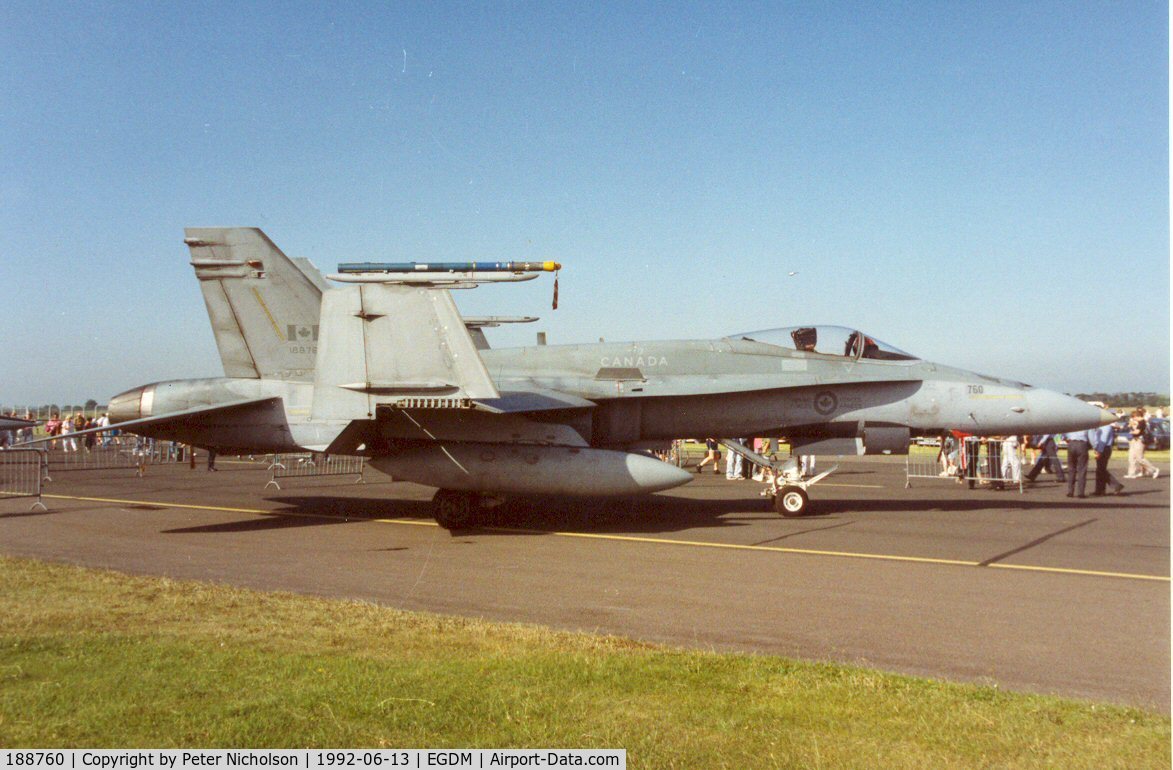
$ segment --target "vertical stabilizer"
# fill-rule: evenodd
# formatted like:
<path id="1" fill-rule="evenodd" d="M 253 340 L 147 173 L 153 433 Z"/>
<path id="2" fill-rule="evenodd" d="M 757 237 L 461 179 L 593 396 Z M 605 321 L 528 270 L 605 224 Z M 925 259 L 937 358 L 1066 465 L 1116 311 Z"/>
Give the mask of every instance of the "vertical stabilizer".
<path id="1" fill-rule="evenodd" d="M 293 262 L 258 228 L 186 228 L 184 241 L 190 248 L 192 265 L 199 280 L 226 376 L 232 377 L 301 380 L 312 380 L 319 333 L 319 311 L 323 281 L 315 281 L 307 271 Z"/>
<path id="2" fill-rule="evenodd" d="M 421 399 L 450 404 L 465 399 L 500 397 L 447 290 L 399 285 L 365 284 L 332 289 L 323 295 L 321 309 L 321 340 L 317 359 L 312 418 L 323 420 L 362 419 L 374 416 L 377 405 L 402 404 Z"/>

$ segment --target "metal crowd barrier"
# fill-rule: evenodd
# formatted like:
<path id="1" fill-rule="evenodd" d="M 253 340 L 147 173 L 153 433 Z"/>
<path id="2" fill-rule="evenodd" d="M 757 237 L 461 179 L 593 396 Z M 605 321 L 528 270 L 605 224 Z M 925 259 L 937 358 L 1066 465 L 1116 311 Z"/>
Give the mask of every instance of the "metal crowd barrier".
<path id="1" fill-rule="evenodd" d="M 168 463 L 184 462 L 191 450 L 183 444 L 169 441 L 162 441 L 123 433 L 118 436 L 99 440 L 91 447 L 85 447 L 81 437 L 70 442 L 68 435 L 55 441 L 46 451 L 49 471 L 54 472 L 124 468 L 135 468 L 139 476 L 143 474 L 145 466 Z"/>
<path id="2" fill-rule="evenodd" d="M 0 498 L 16 498 L 35 497 L 36 501 L 29 510 L 48 510 L 42 501 L 42 486 L 47 477 L 46 451 L 41 449 L 26 448 L 0 450 Z"/>
<path id="3" fill-rule="evenodd" d="M 1003 438 L 967 437 L 962 441 L 948 442 L 943 453 L 940 444 L 920 444 L 916 447 L 911 447 L 906 459 L 906 488 L 911 488 L 913 479 L 952 479 L 960 483 L 972 481 L 977 484 L 990 485 L 1017 486 L 1020 494 L 1023 490 L 1023 476 L 1030 466 L 1025 447 L 1020 440 L 1010 447 Z"/>
<path id="4" fill-rule="evenodd" d="M 271 477 L 265 487 L 273 486 L 281 490 L 279 479 L 300 478 L 311 478 L 344 475 L 357 475 L 356 483 L 364 483 L 365 458 L 361 456 L 337 455 L 330 455 L 319 453 L 299 453 L 295 454 L 275 454 L 270 465 Z"/>
<path id="5" fill-rule="evenodd" d="M 700 461 L 706 454 L 706 449 L 704 443 L 698 444 L 684 440 L 674 440 L 671 445 L 668 456 L 668 461 L 678 467 L 683 468 Z"/>

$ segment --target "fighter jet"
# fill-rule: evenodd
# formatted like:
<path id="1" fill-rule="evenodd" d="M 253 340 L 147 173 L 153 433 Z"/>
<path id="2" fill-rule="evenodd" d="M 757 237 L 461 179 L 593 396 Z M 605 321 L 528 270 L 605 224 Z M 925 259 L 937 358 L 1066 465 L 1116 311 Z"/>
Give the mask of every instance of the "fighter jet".
<path id="1" fill-rule="evenodd" d="M 1056 433 L 1112 422 L 1114 415 L 1059 393 L 925 361 L 856 330 L 830 326 L 806 326 L 742 333 L 716 339 L 560 345 L 492 349 L 476 342 L 449 291 L 493 280 L 528 280 L 560 267 L 553 263 L 422 265 L 346 264 L 332 278 L 345 284 L 333 289 L 309 261 L 288 259 L 258 228 L 192 228 L 184 231 L 223 363 L 225 377 L 158 382 L 123 392 L 110 401 L 111 421 L 132 432 L 230 453 L 324 452 L 367 456 L 370 465 L 396 478 L 437 487 L 432 510 L 439 525 L 452 529 L 475 525 L 483 506 L 511 495 L 612 496 L 654 492 L 685 484 L 692 474 L 644 453 L 650 447 L 687 436 L 786 436 L 799 454 L 905 453 L 911 436 L 955 429 L 978 435 Z"/>

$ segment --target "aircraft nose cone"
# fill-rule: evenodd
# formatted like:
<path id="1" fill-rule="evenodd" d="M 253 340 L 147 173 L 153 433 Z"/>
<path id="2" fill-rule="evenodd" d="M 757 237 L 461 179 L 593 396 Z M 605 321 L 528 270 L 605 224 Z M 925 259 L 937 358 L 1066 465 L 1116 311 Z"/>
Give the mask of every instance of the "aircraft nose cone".
<path id="1" fill-rule="evenodd" d="M 626 470 L 641 492 L 654 492 L 683 485 L 692 479 L 692 474 L 677 467 L 645 455 L 629 453 L 625 459 Z"/>
<path id="2" fill-rule="evenodd" d="M 1085 429 L 1113 422 L 1117 419 L 1112 413 L 1067 395 L 1043 389 L 1034 389 L 1027 395 L 1030 415 L 1029 428 L 1034 433 L 1060 433 L 1068 431 Z"/>

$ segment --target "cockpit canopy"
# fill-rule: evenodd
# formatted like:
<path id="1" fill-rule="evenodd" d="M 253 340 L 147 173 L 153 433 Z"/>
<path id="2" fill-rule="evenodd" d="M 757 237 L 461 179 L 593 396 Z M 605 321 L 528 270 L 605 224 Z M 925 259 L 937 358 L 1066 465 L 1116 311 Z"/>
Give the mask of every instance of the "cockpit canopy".
<path id="1" fill-rule="evenodd" d="M 742 339 L 799 351 L 849 358 L 855 360 L 862 359 L 882 361 L 916 361 L 920 359 L 859 331 L 840 326 L 803 326 L 770 329 L 731 335 L 731 339 Z"/>

